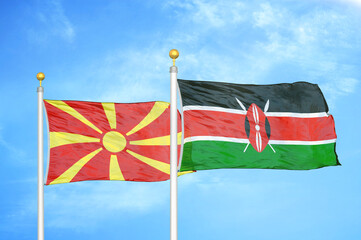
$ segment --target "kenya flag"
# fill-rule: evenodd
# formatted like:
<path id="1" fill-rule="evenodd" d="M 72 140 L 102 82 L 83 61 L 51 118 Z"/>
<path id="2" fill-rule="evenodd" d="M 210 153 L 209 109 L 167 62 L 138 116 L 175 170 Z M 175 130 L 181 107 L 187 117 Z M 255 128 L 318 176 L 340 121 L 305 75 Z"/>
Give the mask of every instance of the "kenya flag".
<path id="1" fill-rule="evenodd" d="M 170 132 L 169 103 L 163 102 L 127 103 L 108 103 L 72 101 L 44 100 L 49 126 L 49 145 L 50 149 L 49 164 L 46 185 L 52 184 L 74 182 L 88 180 L 112 180 L 135 181 L 161 181 L 169 179 L 170 171 L 169 158 Z M 178 137 L 181 138 L 181 127 L 178 126 Z M 180 114 L 177 119 L 180 123 Z"/>
<path id="2" fill-rule="evenodd" d="M 318 85 L 305 82 L 298 82 L 291 84 L 253 85 L 246 85 L 216 82 L 178 80 L 183 105 L 184 137 L 183 154 L 180 171 L 226 168 L 251 168 L 304 170 L 339 165 L 335 151 L 336 135 L 333 117 L 328 112 L 328 106 Z"/>

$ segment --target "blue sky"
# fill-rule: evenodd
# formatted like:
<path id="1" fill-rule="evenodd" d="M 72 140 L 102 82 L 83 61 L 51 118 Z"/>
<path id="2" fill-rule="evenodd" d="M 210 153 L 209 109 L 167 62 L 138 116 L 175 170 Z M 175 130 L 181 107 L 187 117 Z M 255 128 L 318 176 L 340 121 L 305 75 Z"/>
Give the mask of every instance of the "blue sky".
<path id="1" fill-rule="evenodd" d="M 100 101 L 131 102 L 160 100 L 169 102 L 169 50 L 176 47 L 180 53 L 178 60 L 179 78 L 244 83 L 265 84 L 300 81 L 307 81 L 319 84 L 329 104 L 330 112 L 334 116 L 338 138 L 337 151 L 342 166 L 308 171 L 261 170 L 218 170 L 202 171 L 179 178 L 179 239 L 189 240 L 198 239 L 216 240 L 223 239 L 296 239 L 361 239 L 361 151 L 357 140 L 361 133 L 360 120 L 361 4 L 360 0 L 329 0 L 219 1 L 197 0 L 171 1 L 57 1 L 24 1 L 16 0 L 0 2 L 0 68 L 1 72 L 0 151 L 0 239 L 35 239 L 37 232 L 37 122 L 36 72 L 43 71 L 47 77 L 43 83 L 46 98 Z M 99 181 L 56 185 L 45 187 L 45 239 L 158 239 L 169 239 L 169 182 L 143 183 Z"/>

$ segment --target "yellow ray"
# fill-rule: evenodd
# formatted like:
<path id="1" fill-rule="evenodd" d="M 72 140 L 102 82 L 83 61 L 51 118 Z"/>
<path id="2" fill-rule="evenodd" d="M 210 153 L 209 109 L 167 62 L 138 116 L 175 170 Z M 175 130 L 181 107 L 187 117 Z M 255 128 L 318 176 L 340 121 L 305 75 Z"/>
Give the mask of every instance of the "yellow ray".
<path id="1" fill-rule="evenodd" d="M 162 145 L 169 146 L 170 144 L 170 135 L 166 136 L 165 136 L 153 138 L 141 140 L 134 141 L 130 141 L 129 144 L 132 145 L 148 145 L 157 146 Z M 178 145 L 181 144 L 181 140 L 182 134 L 180 131 L 177 135 L 177 139 Z"/>
<path id="2" fill-rule="evenodd" d="M 74 117 L 82 122 L 93 129 L 101 134 L 102 134 L 102 131 L 93 124 L 83 116 L 77 111 L 64 102 L 63 101 L 55 100 L 45 100 L 45 101 L 63 111 Z"/>
<path id="3" fill-rule="evenodd" d="M 184 175 L 187 174 L 195 172 L 193 171 L 185 171 L 183 172 L 178 172 L 178 176 Z"/>
<path id="4" fill-rule="evenodd" d="M 151 159 L 138 154 L 133 152 L 129 150 L 127 150 L 127 152 L 141 161 L 161 171 L 165 173 L 170 174 L 170 165 L 166 163 Z M 184 175 L 189 173 L 193 173 L 195 171 L 186 171 L 184 172 L 178 172 L 178 176 Z"/>
<path id="5" fill-rule="evenodd" d="M 155 102 L 155 103 L 153 107 L 146 117 L 137 125 L 131 130 L 127 133 L 125 134 L 128 136 L 136 132 L 145 127 L 155 120 L 156 119 L 168 108 L 169 104 L 170 103 L 162 102 Z"/>
<path id="6" fill-rule="evenodd" d="M 50 184 L 67 183 L 71 181 L 75 176 L 83 167 L 86 163 L 87 163 L 97 154 L 103 149 L 101 148 L 98 149 L 90 153 L 84 157 L 82 158 L 73 165 L 57 178 L 50 183 Z"/>
<path id="7" fill-rule="evenodd" d="M 113 103 L 102 103 L 102 105 L 104 109 L 106 115 L 111 129 L 116 129 L 116 119 L 115 104 Z"/>
<path id="8" fill-rule="evenodd" d="M 110 180 L 125 180 L 120 168 L 116 155 L 111 155 L 110 162 L 110 169 L 109 176 Z"/>
<path id="9" fill-rule="evenodd" d="M 143 156 L 129 150 L 127 150 L 125 151 L 139 160 L 149 165 L 154 168 L 158 169 L 158 170 L 163 172 L 167 174 L 170 174 L 170 165 L 166 163 Z"/>
<path id="10" fill-rule="evenodd" d="M 92 137 L 85 136 L 83 135 L 70 133 L 62 132 L 51 132 L 49 133 L 50 141 L 50 148 L 52 148 L 64 145 L 78 143 L 96 142 L 100 142 L 100 139 Z"/>

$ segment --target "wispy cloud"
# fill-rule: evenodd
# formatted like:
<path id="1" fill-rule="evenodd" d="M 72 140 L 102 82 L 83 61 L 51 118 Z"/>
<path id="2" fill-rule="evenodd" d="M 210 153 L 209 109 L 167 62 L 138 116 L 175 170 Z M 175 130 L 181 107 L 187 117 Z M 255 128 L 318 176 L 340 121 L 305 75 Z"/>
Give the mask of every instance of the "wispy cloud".
<path id="1" fill-rule="evenodd" d="M 354 79 L 356 86 L 359 79 L 357 72 L 358 65 L 343 60 L 346 53 L 354 54 L 361 51 L 361 34 L 355 27 L 360 21 L 353 15 L 345 15 L 342 9 L 312 7 L 306 12 L 298 12 L 289 8 L 269 2 L 263 2 L 259 4 L 233 1 L 219 2 L 201 0 L 173 1 L 163 3 L 163 10 L 171 15 L 174 23 L 173 28 L 168 31 L 155 40 L 151 40 L 141 49 L 134 48 L 124 49 L 119 49 L 105 55 L 86 66 L 89 73 L 86 77 L 87 83 L 79 81 L 79 88 L 74 86 L 75 82 L 71 82 L 70 90 L 82 88 L 90 90 L 85 92 L 93 92 L 91 88 L 104 93 L 92 100 L 128 102 L 136 101 L 169 100 L 169 92 L 160 89 L 167 89 L 169 84 L 168 68 L 170 61 L 167 55 L 169 49 L 175 47 L 179 49 L 181 54 L 178 60 L 180 78 L 211 80 L 244 83 L 270 83 L 300 81 L 309 81 L 321 84 L 332 79 L 340 80 L 346 78 Z"/>
<path id="2" fill-rule="evenodd" d="M 11 144 L 7 141 L 4 139 L 3 134 L 2 128 L 0 126 L 0 151 L 3 153 L 7 153 L 7 157 L 8 156 L 19 161 L 23 161 L 26 155 L 26 153 L 20 148 Z M 1 147 L 5 149 L 5 151 L 1 151 Z"/>
<path id="3" fill-rule="evenodd" d="M 159 47 L 139 50 L 134 49 L 118 51 L 107 55 L 103 64 L 100 64 L 99 73 L 107 74 L 106 78 L 110 80 L 111 84 L 108 85 L 100 98 L 105 100 L 112 101 L 128 102 L 141 101 L 168 100 L 169 96 L 168 92 L 160 91 L 166 87 L 167 87 L 169 76 L 168 71 L 166 66 L 171 66 L 171 61 L 167 54 L 169 50 L 163 47 Z"/>
<path id="4" fill-rule="evenodd" d="M 308 7 L 308 11 L 300 12 L 272 2 L 250 3 L 243 3 L 238 5 L 234 2 L 221 3 L 210 1 L 189 0 L 183 3 L 173 1 L 164 5 L 167 7 L 171 6 L 174 12 L 182 11 L 177 25 L 187 29 L 169 39 L 180 44 L 187 52 L 187 56 L 182 59 L 183 64 L 180 74 L 187 77 L 210 80 L 256 83 L 272 83 L 282 81 L 309 81 L 319 83 L 336 78 L 341 81 L 347 75 L 358 81 L 357 66 L 352 63 L 343 62 L 343 56 L 347 51 L 360 52 L 361 34 L 355 27 L 360 23 L 358 17 L 352 14 L 346 15 L 343 9 L 329 8 L 319 8 L 315 5 Z M 346 64 L 349 68 L 347 72 L 341 71 Z M 241 17 L 233 13 L 234 9 Z M 331 74 L 330 67 L 335 70 Z M 213 44 L 206 44 L 207 40 Z M 302 4 L 307 5 L 307 1 Z M 285 78 L 286 74 L 290 78 Z"/>
<path id="5" fill-rule="evenodd" d="M 96 228 L 97 224 L 105 220 L 110 217 L 114 217 L 115 211 L 119 217 L 130 212 L 133 215 L 142 215 L 156 210 L 167 203 L 169 190 L 167 183 L 142 183 L 108 182 L 88 182 L 49 186 L 46 189 L 45 198 L 47 199 L 45 207 L 47 218 L 47 224 L 49 227 L 62 228 L 71 228 L 82 229 L 87 232 L 89 227 Z"/>
<path id="6" fill-rule="evenodd" d="M 51 1 L 41 2 L 39 6 L 38 10 L 35 15 L 38 22 L 38 24 L 36 24 L 36 28 L 30 28 L 28 31 L 29 37 L 31 41 L 40 42 L 42 43 L 48 41 L 50 37 L 59 37 L 64 40 L 68 42 L 73 42 L 76 34 L 75 31 L 74 26 L 66 15 L 63 7 L 60 0 L 49 0 Z"/>
<path id="7" fill-rule="evenodd" d="M 327 0 L 330 1 L 337 2 L 345 4 L 349 4 L 353 6 L 360 7 L 361 9 L 361 1 L 359 0 Z"/>
<path id="8" fill-rule="evenodd" d="M 294 185 L 292 182 L 273 181 L 266 183 L 264 181 L 260 182 L 254 179 L 249 177 L 248 173 L 243 172 L 244 179 L 240 178 L 240 170 L 229 170 L 200 171 L 196 174 L 192 174 L 180 184 L 180 195 L 182 195 L 182 201 L 189 201 L 190 197 L 188 192 L 197 193 L 197 203 L 207 202 L 209 206 L 217 206 L 212 213 L 205 213 L 207 210 L 200 206 L 191 204 L 187 205 L 187 210 L 190 211 L 196 210 L 201 211 L 205 214 L 214 214 L 213 218 L 217 218 L 217 216 L 229 216 L 229 221 L 239 221 L 239 213 L 246 219 L 257 219 L 271 216 L 277 213 L 280 207 L 284 207 L 284 203 L 271 200 L 267 197 L 272 195 L 272 192 L 282 192 Z M 227 205 L 220 206 L 216 205 L 219 200 Z M 231 175 L 237 175 L 237 181 L 234 180 L 236 177 Z M 198 220 L 192 220 L 196 222 Z"/>
<path id="9" fill-rule="evenodd" d="M 282 12 L 271 7 L 272 6 L 268 3 L 264 3 L 260 4 L 260 10 L 257 10 L 253 12 L 253 16 L 254 22 L 253 21 L 254 26 L 259 27 L 263 27 L 272 25 L 273 27 L 278 26 L 282 23 L 284 16 Z"/>
<path id="10" fill-rule="evenodd" d="M 92 229 L 96 229 L 99 224 L 111 218 L 124 219 L 124 215 L 130 214 L 133 217 L 140 216 L 156 211 L 168 204 L 169 200 L 169 182 L 144 183 L 128 182 L 97 182 L 92 181 L 84 182 L 45 186 L 44 190 L 45 194 L 45 208 L 46 228 L 71 228 L 80 231 L 88 232 Z M 16 202 L 17 207 L 11 212 L 3 216 L 3 220 L 9 222 L 15 229 L 7 229 L 7 231 L 15 231 L 22 224 L 27 224 L 32 219 L 36 218 L 37 211 L 35 207 L 37 199 L 32 196 L 24 196 Z"/>
<path id="11" fill-rule="evenodd" d="M 195 23 L 200 24 L 206 28 L 213 27 L 219 28 L 227 25 L 228 24 L 236 24 L 241 23 L 244 19 L 244 5 L 242 2 L 234 1 L 217 1 L 197 0 L 177 1 L 167 1 L 163 7 L 170 8 L 174 8 L 178 15 L 179 16 L 183 15 L 185 10 L 188 16 L 183 21 L 188 21 L 190 20 Z"/>
<path id="12" fill-rule="evenodd" d="M 337 104 L 337 100 L 339 97 L 346 96 L 350 94 L 355 93 L 356 89 L 359 84 L 359 80 L 353 78 L 349 78 L 346 77 L 342 78 L 337 78 L 331 79 L 327 82 L 320 84 L 320 86 L 323 91 L 326 95 L 326 97 L 331 108 L 335 108 Z"/>

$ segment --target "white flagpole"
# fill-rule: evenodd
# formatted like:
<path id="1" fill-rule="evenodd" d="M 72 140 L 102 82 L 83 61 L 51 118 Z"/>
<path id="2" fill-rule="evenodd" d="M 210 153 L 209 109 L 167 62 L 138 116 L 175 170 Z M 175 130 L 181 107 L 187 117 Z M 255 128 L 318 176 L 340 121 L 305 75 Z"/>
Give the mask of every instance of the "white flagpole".
<path id="1" fill-rule="evenodd" d="M 169 52 L 169 56 L 173 59 L 173 66 L 170 67 L 171 94 L 170 109 L 170 240 L 177 240 L 178 235 L 177 232 L 177 179 L 178 172 L 177 161 L 177 75 L 178 69 L 175 65 L 175 59 L 179 56 L 179 52 L 175 49 L 173 49 Z"/>
<path id="2" fill-rule="evenodd" d="M 36 77 L 40 81 L 40 85 L 37 89 L 38 97 L 38 240 L 44 240 L 44 185 L 43 178 L 44 180 L 43 171 L 44 156 L 43 153 L 43 96 L 44 90 L 42 86 L 41 85 L 43 79 L 44 81 L 45 76 L 43 73 L 39 72 Z"/>

